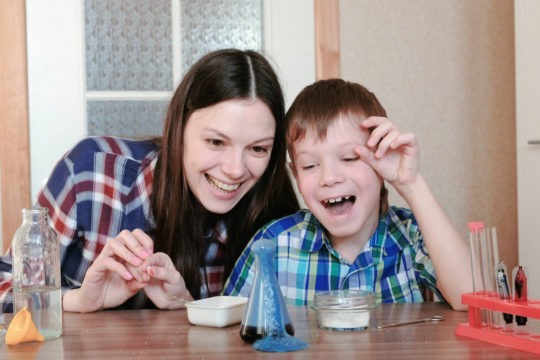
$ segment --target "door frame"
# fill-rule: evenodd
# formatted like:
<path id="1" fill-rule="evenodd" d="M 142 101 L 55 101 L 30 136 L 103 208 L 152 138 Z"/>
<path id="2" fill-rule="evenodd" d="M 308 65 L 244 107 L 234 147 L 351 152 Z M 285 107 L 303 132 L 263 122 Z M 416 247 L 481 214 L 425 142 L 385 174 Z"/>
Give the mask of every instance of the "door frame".
<path id="1" fill-rule="evenodd" d="M 0 1 L 0 80 L 0 134 L 0 141 L 2 145 L 2 151 L 0 151 L 0 167 L 1 223 L 2 251 L 8 248 L 14 233 L 21 221 L 21 214 L 20 209 L 30 206 L 30 165 L 29 148 L 27 66 L 26 47 L 26 31 L 25 0 L 12 0 L 10 1 Z"/>

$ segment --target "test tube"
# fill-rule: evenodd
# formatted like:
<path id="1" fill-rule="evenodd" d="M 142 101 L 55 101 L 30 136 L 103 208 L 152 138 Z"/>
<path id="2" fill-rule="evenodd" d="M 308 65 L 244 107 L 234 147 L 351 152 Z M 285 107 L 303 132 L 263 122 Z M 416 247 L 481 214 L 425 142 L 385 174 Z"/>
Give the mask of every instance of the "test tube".
<path id="1" fill-rule="evenodd" d="M 485 229 L 483 222 L 472 222 L 468 224 L 469 228 L 469 233 L 471 256 L 471 270 L 473 278 L 473 290 L 474 294 L 493 297 L 497 297 L 497 266 L 499 261 L 497 237 L 495 228 Z M 499 327 L 502 323 L 502 318 L 500 313 L 489 310 L 483 309 L 477 314 L 473 314 L 473 325 L 481 326 Z"/>
<path id="2" fill-rule="evenodd" d="M 497 280 L 499 260 L 497 233 L 496 228 L 493 227 L 489 229 L 486 229 L 486 241 L 488 245 L 488 255 L 487 264 L 488 268 L 486 269 L 489 279 L 487 287 L 489 296 L 495 297 L 499 297 Z M 501 312 L 491 310 L 488 319 L 488 326 L 498 328 L 504 326 L 503 317 Z"/>
<path id="3" fill-rule="evenodd" d="M 514 280 L 514 300 L 519 303 L 519 302 L 526 303 L 528 300 L 527 281 L 526 270 L 523 266 L 519 265 L 514 268 L 512 272 L 512 276 Z M 520 316 L 516 315 L 516 324 L 519 326 L 525 326 L 528 319 L 524 316 Z"/>
<path id="4" fill-rule="evenodd" d="M 471 269 L 473 288 L 473 293 L 476 295 L 483 295 L 484 287 L 482 264 L 482 257 L 480 236 L 480 232 L 483 231 L 484 226 L 483 222 L 468 222 L 471 259 Z M 478 327 L 483 325 L 483 317 L 485 321 L 485 312 L 479 308 L 474 307 L 469 310 L 471 312 L 469 315 L 471 324 Z"/>
<path id="5" fill-rule="evenodd" d="M 504 262 L 500 262 L 497 268 L 497 281 L 499 297 L 500 299 L 504 299 L 506 300 L 511 298 L 511 291 L 507 268 Z M 509 313 L 503 313 L 504 324 L 501 325 L 508 328 L 512 324 L 513 320 L 513 314 Z"/>
<path id="6" fill-rule="evenodd" d="M 482 256 L 481 249 L 480 232 L 483 230 L 484 226 L 483 222 L 469 222 L 468 225 L 469 231 L 469 235 L 471 258 L 471 271 L 473 278 L 473 290 L 474 294 L 478 295 L 483 294 L 484 286 L 482 267 Z"/>

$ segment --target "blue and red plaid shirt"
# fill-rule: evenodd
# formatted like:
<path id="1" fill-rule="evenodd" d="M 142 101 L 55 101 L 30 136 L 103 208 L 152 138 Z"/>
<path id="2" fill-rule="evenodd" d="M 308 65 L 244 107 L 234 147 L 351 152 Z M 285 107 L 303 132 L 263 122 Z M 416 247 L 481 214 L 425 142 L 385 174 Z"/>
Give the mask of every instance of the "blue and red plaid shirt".
<path id="1" fill-rule="evenodd" d="M 56 230 L 61 246 L 61 267 L 63 291 L 80 286 L 87 270 L 102 250 L 109 238 L 114 237 L 124 229 L 131 230 L 138 228 L 146 232 L 154 230 L 156 225 L 151 212 L 150 195 L 152 189 L 153 173 L 158 156 L 158 148 L 154 142 L 129 140 L 112 137 L 91 137 L 81 141 L 68 152 L 56 165 L 45 185 L 38 195 L 37 205 L 48 208 L 50 225 Z M 201 268 L 201 272 L 206 278 L 201 290 L 201 297 L 217 295 L 223 287 L 224 257 L 224 248 L 226 240 L 226 230 L 221 222 L 216 229 L 210 229 L 206 235 L 208 245 L 205 264 Z M 12 283 L 10 249 L 6 256 L 0 258 L 0 304 L 3 312 L 12 312 Z"/>

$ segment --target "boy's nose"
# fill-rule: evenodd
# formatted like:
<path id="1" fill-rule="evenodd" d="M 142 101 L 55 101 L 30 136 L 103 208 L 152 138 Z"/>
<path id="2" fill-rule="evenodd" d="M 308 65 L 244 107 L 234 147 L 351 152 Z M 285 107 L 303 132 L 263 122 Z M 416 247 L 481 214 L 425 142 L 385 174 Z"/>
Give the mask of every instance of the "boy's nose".
<path id="1" fill-rule="evenodd" d="M 339 167 L 332 164 L 322 164 L 321 167 L 321 186 L 331 186 L 343 182 L 343 175 L 341 170 Z"/>

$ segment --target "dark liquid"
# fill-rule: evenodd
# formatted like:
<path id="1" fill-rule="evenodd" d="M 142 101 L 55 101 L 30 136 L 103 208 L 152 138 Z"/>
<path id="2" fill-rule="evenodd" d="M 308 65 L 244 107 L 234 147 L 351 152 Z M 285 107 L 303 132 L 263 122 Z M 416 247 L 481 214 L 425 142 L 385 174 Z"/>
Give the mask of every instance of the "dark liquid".
<path id="1" fill-rule="evenodd" d="M 518 326 L 522 326 L 526 325 L 528 319 L 526 318 L 528 317 L 518 316 L 516 314 L 516 322 Z"/>
<path id="2" fill-rule="evenodd" d="M 263 334 L 263 328 L 258 328 L 254 326 L 244 326 L 242 325 L 240 329 L 240 335 L 244 342 L 251 344 L 258 340 L 263 338 L 265 334 Z M 294 335 L 294 327 L 290 323 L 285 325 L 285 329 L 288 334 L 292 336 Z"/>

